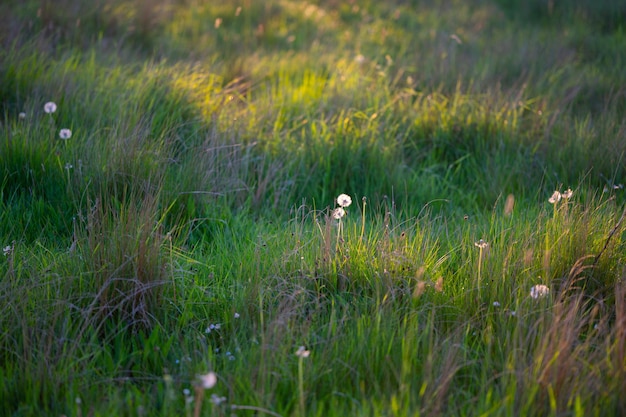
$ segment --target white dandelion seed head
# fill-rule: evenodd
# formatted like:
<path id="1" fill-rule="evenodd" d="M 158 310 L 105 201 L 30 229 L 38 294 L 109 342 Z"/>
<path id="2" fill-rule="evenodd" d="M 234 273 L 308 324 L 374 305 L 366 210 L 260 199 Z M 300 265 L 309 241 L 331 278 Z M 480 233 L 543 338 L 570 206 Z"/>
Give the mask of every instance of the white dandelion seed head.
<path id="1" fill-rule="evenodd" d="M 201 387 L 205 389 L 210 389 L 214 387 L 216 385 L 217 381 L 217 375 L 213 372 L 206 373 L 208 374 L 198 376 L 200 383 Z"/>
<path id="2" fill-rule="evenodd" d="M 572 197 L 573 193 L 573 192 L 569 187 L 565 192 L 561 194 L 561 197 L 564 199 L 568 199 Z"/>
<path id="3" fill-rule="evenodd" d="M 332 217 L 337 220 L 338 220 L 345 216 L 346 212 L 345 211 L 342 207 L 337 207 L 339 208 L 334 209 L 332 213 Z"/>
<path id="4" fill-rule="evenodd" d="M 71 130 L 70 129 L 64 128 L 65 129 L 61 129 L 59 133 L 59 137 L 64 140 L 71 138 L 72 134 Z"/>
<path id="5" fill-rule="evenodd" d="M 538 284 L 538 285 L 533 286 L 530 291 L 530 296 L 534 299 L 536 299 L 544 297 L 548 295 L 550 291 L 548 287 L 547 286 L 542 284 Z"/>
<path id="6" fill-rule="evenodd" d="M 295 355 L 301 358 L 305 358 L 309 357 L 310 353 L 311 352 L 304 347 L 305 346 L 300 346 L 296 352 Z"/>
<path id="7" fill-rule="evenodd" d="M 342 207 L 345 208 L 351 205 L 352 201 L 351 197 L 349 195 L 345 194 L 340 194 L 337 198 L 337 204 Z"/>
<path id="8" fill-rule="evenodd" d="M 481 238 L 480 240 L 474 243 L 477 248 L 483 249 L 487 247 L 488 245 L 488 243 Z"/>
<path id="9" fill-rule="evenodd" d="M 48 102 L 44 104 L 44 109 L 45 113 L 50 114 L 54 113 L 56 111 L 57 107 L 57 105 L 53 102 Z"/>
<path id="10" fill-rule="evenodd" d="M 549 203 L 554 204 L 555 204 L 561 200 L 562 196 L 562 194 L 558 191 L 554 191 L 554 192 L 550 198 L 548 199 Z"/>

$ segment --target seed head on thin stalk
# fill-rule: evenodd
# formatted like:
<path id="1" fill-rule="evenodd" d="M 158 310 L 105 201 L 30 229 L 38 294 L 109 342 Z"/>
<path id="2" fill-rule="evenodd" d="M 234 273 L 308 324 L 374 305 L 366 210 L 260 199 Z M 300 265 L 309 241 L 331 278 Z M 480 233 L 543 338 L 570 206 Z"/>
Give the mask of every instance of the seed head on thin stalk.
<path id="1" fill-rule="evenodd" d="M 336 199 L 336 201 L 339 206 L 333 210 L 331 214 L 334 219 L 338 220 L 338 229 L 336 245 L 336 249 L 338 249 L 340 241 L 343 237 L 343 226 L 342 219 L 346 214 L 345 208 L 351 205 L 352 202 L 351 197 L 346 194 L 340 194 Z"/>
<path id="2" fill-rule="evenodd" d="M 303 365 L 304 359 L 309 357 L 310 353 L 311 352 L 301 345 L 295 353 L 298 358 L 298 381 L 299 397 L 300 415 L 305 415 L 305 403 L 304 384 Z"/>
<path id="3" fill-rule="evenodd" d="M 475 246 L 479 248 L 478 272 L 478 278 L 477 280 L 478 284 L 479 294 L 480 296 L 481 280 L 481 272 L 483 253 L 484 249 L 488 248 L 488 243 L 481 238 L 479 241 L 475 242 Z"/>
<path id="4" fill-rule="evenodd" d="M 202 404 L 205 390 L 212 389 L 217 383 L 217 374 L 211 371 L 206 374 L 198 376 L 198 382 L 195 387 L 196 398 L 196 402 L 194 410 L 194 417 L 199 417 L 201 412 Z"/>

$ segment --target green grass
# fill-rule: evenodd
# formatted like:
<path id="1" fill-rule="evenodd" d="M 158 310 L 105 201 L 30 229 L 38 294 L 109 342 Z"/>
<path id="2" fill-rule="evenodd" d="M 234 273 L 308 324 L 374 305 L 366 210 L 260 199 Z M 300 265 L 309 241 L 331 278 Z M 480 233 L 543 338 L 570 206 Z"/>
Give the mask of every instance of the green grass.
<path id="1" fill-rule="evenodd" d="M 578 0 L 566 4 L 545 0 L 340 2 L 254 1 L 131 0 L 74 1 L 14 0 L 0 4 L 0 244 L 0 400 L 3 416 L 249 415 L 310 416 L 369 415 L 555 416 L 620 415 L 626 412 L 625 196 L 626 121 L 626 8 L 618 2 Z M 353 197 L 346 216 L 337 221 L 332 215 L 341 192 Z M 217 384 L 205 392 L 197 376 L 216 372 Z M 554 205 L 547 201 L 555 190 L 574 192 Z M 549 295 L 533 300 L 531 287 L 548 286 Z M 58 104 L 52 115 L 43 110 L 49 100 Z M 73 132 L 67 141 L 58 136 L 64 127 Z M 295 355 L 301 346 L 311 353 L 307 358 Z"/>

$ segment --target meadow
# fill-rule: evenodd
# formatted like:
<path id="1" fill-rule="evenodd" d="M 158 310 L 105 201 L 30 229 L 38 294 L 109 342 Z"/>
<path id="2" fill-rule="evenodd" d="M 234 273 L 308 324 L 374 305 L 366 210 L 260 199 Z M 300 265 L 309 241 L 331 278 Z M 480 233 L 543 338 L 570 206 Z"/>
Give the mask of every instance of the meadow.
<path id="1" fill-rule="evenodd" d="M 390 0 L 266 0 L 3 0 L 0 7 L 0 297 L 0 416 L 618 416 L 626 413 L 626 3 L 607 0 Z"/>

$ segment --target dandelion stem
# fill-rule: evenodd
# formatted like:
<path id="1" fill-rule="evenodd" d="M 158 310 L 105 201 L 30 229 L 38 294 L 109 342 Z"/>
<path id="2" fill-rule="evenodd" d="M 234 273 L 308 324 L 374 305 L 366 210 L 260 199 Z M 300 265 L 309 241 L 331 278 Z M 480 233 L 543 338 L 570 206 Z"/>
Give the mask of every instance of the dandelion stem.
<path id="1" fill-rule="evenodd" d="M 340 240 L 342 239 L 343 227 L 342 223 L 342 219 L 340 218 L 338 222 L 338 229 L 336 241 L 336 251 L 339 250 L 340 244 Z"/>
<path id="2" fill-rule="evenodd" d="M 483 248 L 481 245 L 479 248 L 478 273 L 478 281 L 477 279 L 478 285 L 478 291 L 480 297 L 481 291 L 481 273 Z"/>
<path id="3" fill-rule="evenodd" d="M 196 402 L 194 408 L 194 417 L 199 417 L 201 412 L 203 399 L 204 399 L 204 390 L 201 386 L 197 386 L 195 390 L 196 396 L 195 400 Z"/>
<path id="4" fill-rule="evenodd" d="M 364 236 L 365 226 L 365 221 L 366 201 L 366 197 L 363 197 L 362 202 L 363 203 L 362 208 L 362 225 L 361 229 L 360 240 L 363 240 Z"/>
<path id="5" fill-rule="evenodd" d="M 304 356 L 299 356 L 298 361 L 298 381 L 299 397 L 299 401 L 300 415 L 303 416 L 305 415 L 305 402 L 304 389 L 303 366 Z"/>

